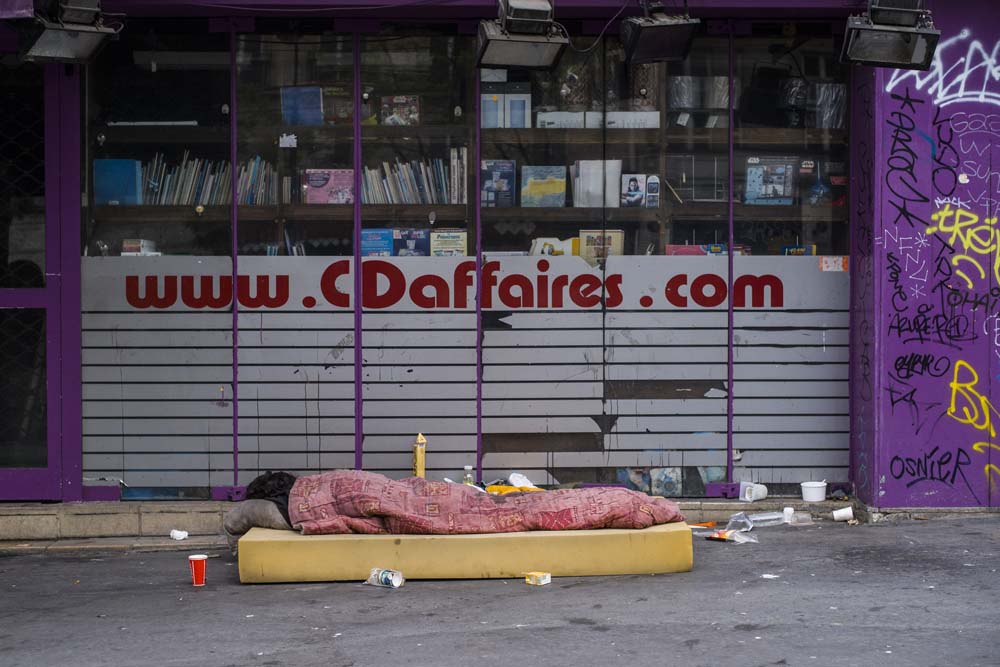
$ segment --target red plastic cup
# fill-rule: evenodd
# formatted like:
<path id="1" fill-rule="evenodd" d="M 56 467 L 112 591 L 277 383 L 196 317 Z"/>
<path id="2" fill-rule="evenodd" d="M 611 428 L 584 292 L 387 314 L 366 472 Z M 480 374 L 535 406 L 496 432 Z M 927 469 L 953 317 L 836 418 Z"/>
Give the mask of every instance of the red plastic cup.
<path id="1" fill-rule="evenodd" d="M 208 556 L 203 554 L 189 555 L 189 565 L 191 573 L 193 586 L 204 586 L 206 581 L 206 569 Z"/>

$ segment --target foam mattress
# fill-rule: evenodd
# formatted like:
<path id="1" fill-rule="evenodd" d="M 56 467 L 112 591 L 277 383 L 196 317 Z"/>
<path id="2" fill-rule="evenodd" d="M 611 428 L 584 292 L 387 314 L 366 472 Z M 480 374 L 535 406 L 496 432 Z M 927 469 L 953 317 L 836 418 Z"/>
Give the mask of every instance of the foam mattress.
<path id="1" fill-rule="evenodd" d="M 239 570 L 241 583 L 364 581 L 373 567 L 400 570 L 407 579 L 464 579 L 515 578 L 532 571 L 550 572 L 553 577 L 669 573 L 690 571 L 693 564 L 691 531 L 685 523 L 670 523 L 639 530 L 617 530 L 538 531 L 495 534 L 454 535 L 302 535 L 293 531 L 253 528 L 239 540 Z"/>

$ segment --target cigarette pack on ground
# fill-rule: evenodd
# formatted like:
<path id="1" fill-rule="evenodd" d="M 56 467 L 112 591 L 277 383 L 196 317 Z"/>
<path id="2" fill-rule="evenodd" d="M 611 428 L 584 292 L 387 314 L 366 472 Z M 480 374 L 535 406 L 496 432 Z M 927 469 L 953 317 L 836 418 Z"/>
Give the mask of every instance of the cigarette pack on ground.
<path id="1" fill-rule="evenodd" d="M 525 583 L 529 585 L 541 586 L 549 584 L 551 581 L 551 574 L 546 572 L 529 572 L 525 574 Z"/>

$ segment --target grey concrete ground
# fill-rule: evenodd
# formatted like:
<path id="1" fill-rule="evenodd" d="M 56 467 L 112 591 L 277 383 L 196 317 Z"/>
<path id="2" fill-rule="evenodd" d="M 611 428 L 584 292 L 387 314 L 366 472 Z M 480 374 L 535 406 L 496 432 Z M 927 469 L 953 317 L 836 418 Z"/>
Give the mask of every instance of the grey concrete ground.
<path id="1" fill-rule="evenodd" d="M 1000 521 L 994 518 L 851 527 L 829 523 L 810 528 L 779 527 L 759 530 L 759 545 L 735 545 L 695 540 L 695 571 L 680 575 L 555 579 L 549 587 L 530 587 L 518 581 L 415 581 L 396 591 L 350 583 L 241 586 L 235 565 L 226 552 L 208 562 L 208 587 L 194 590 L 189 584 L 185 553 L 104 553 L 7 555 L 0 558 L 0 666 L 179 665 L 507 665 L 899 665 L 996 666 L 1000 658 Z"/>

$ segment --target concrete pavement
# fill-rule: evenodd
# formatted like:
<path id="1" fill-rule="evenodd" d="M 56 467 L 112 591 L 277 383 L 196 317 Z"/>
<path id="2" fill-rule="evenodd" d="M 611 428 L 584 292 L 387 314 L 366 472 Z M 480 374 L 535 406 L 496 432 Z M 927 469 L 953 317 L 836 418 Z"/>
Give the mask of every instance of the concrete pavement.
<path id="1" fill-rule="evenodd" d="M 556 576 L 549 587 L 529 587 L 519 581 L 413 581 L 397 591 L 352 584 L 239 585 L 235 564 L 224 550 L 208 562 L 208 586 L 198 590 L 189 585 L 185 553 L 88 552 L 0 554 L 0 666 L 90 665 L 463 665 L 472 664 L 595 665 L 901 665 L 1000 665 L 1000 520 L 990 517 L 855 526 L 826 522 L 810 528 L 778 527 L 757 530 L 761 544 L 735 545 L 695 540 L 695 571 L 681 575 L 566 579 Z"/>

